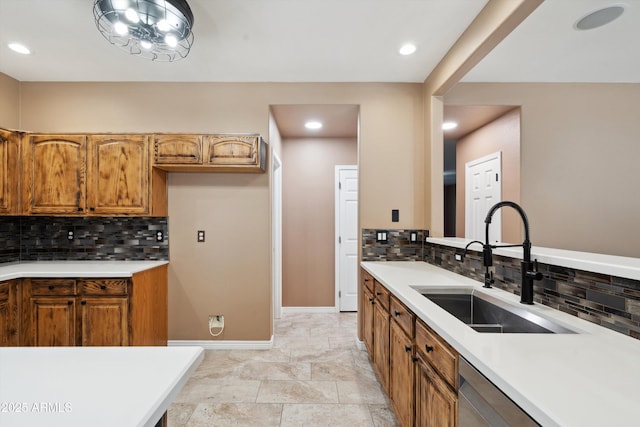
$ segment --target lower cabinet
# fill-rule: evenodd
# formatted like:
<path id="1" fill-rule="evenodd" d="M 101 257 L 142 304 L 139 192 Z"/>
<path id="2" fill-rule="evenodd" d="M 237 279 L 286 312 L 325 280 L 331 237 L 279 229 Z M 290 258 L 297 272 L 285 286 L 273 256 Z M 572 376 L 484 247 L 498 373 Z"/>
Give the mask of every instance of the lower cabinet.
<path id="1" fill-rule="evenodd" d="M 19 342 L 19 314 L 18 296 L 19 280 L 0 281 L 0 347 L 13 346 L 17 346 Z"/>
<path id="2" fill-rule="evenodd" d="M 390 398 L 398 421 L 401 426 L 413 426 L 414 420 L 414 377 L 413 344 L 412 339 L 408 337 L 396 321 L 392 320 L 390 326 Z"/>
<path id="3" fill-rule="evenodd" d="M 399 424 L 404 427 L 458 427 L 458 400 L 457 393 L 459 385 L 458 354 L 447 342 L 421 320 L 398 299 L 364 270 L 361 276 L 369 280 L 362 282 L 363 300 L 362 308 L 363 338 L 381 383 L 388 395 Z"/>
<path id="4" fill-rule="evenodd" d="M 129 279 L 74 279 L 42 278 L 22 279 L 22 300 L 20 346 L 95 346 L 166 345 L 168 332 L 167 311 L 167 270 L 166 265 L 135 274 Z"/>

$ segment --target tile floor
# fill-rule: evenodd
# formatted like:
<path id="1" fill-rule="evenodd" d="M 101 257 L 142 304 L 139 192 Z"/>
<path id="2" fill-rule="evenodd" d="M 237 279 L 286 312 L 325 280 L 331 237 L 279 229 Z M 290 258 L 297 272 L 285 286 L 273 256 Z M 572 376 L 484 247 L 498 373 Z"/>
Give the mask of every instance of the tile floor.
<path id="1" fill-rule="evenodd" d="M 223 426 L 332 426 L 362 426 L 389 427 L 398 426 L 389 403 L 377 380 L 366 352 L 356 348 L 356 313 L 318 314 L 297 313 L 283 315 L 275 324 L 274 348 L 270 350 L 207 350 L 203 361 L 168 410 L 168 423 L 170 427 Z"/>

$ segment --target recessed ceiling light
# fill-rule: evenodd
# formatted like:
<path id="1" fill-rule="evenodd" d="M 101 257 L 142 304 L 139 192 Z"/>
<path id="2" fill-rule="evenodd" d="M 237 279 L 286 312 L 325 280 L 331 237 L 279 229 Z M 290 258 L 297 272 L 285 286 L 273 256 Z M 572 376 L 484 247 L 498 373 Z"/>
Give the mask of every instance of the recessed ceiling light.
<path id="1" fill-rule="evenodd" d="M 595 11 L 583 17 L 576 22 L 575 28 L 579 30 L 588 30 L 597 28 L 605 25 L 613 21 L 622 15 L 625 9 L 623 5 L 617 5 L 613 6 L 607 7 Z"/>
<path id="2" fill-rule="evenodd" d="M 10 43 L 9 42 L 8 47 L 15 52 L 26 55 L 31 53 L 31 51 L 25 46 L 19 43 Z"/>
<path id="3" fill-rule="evenodd" d="M 450 130 L 456 128 L 458 125 L 458 123 L 454 122 L 444 122 L 442 125 L 442 129 L 445 130 Z"/>
<path id="4" fill-rule="evenodd" d="M 316 130 L 320 129 L 323 126 L 321 122 L 317 121 L 309 121 L 305 123 L 305 128 L 312 130 Z"/>
<path id="5" fill-rule="evenodd" d="M 411 43 L 406 43 L 408 44 L 404 44 L 399 50 L 399 53 L 402 55 L 409 55 L 413 54 L 416 50 L 416 46 L 415 45 Z"/>

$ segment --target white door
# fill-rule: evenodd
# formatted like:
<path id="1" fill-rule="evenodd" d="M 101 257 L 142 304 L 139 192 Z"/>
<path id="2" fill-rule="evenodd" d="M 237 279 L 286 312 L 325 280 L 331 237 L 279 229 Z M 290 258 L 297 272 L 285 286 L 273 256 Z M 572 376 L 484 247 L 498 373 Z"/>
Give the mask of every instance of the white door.
<path id="1" fill-rule="evenodd" d="M 336 304 L 340 311 L 357 311 L 358 242 L 358 173 L 357 166 L 336 166 L 336 250 L 335 274 L 336 278 Z"/>
<path id="2" fill-rule="evenodd" d="M 489 209 L 495 204 L 501 201 L 501 153 L 497 152 L 465 164 L 465 238 L 485 241 L 486 228 L 484 222 Z M 492 242 L 501 241 L 501 214 L 499 209 L 493 216 L 489 234 Z"/>
<path id="3" fill-rule="evenodd" d="M 275 319 L 281 318 L 282 304 L 282 167 L 281 162 L 277 155 L 273 152 L 272 213 L 272 276 L 273 298 L 273 315 Z"/>

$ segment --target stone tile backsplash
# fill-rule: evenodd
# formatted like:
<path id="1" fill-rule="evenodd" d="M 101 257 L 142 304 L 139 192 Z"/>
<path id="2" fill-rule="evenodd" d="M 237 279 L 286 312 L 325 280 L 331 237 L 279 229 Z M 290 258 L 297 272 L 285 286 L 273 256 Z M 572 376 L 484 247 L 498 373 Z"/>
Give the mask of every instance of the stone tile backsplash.
<path id="1" fill-rule="evenodd" d="M 363 229 L 362 234 L 362 261 L 423 261 L 423 244 L 425 232 L 422 230 L 401 230 Z M 387 242 L 377 242 L 377 231 L 383 231 L 387 233 Z M 415 242 L 410 241 L 411 232 L 417 232 L 417 237 Z"/>
<path id="2" fill-rule="evenodd" d="M 42 216 L 24 216 L 22 217 L 0 217 L 0 262 L 51 260 L 168 260 L 169 256 L 167 217 L 64 217 Z M 156 241 L 156 231 L 162 231 L 165 239 L 161 242 Z M 74 237 L 72 241 L 68 238 L 69 231 L 73 231 Z"/>
<path id="3" fill-rule="evenodd" d="M 543 280 L 534 282 L 534 301 L 551 307 L 635 338 L 640 340 L 640 281 L 547 264 L 539 263 L 537 268 L 543 275 Z M 484 282 L 484 270 L 481 252 L 469 251 L 463 264 L 455 260 L 456 248 L 426 243 L 424 249 L 424 261 L 468 277 L 480 282 Z M 494 255 L 494 286 L 519 295 L 521 275 L 520 270 L 520 260 Z"/>

